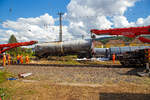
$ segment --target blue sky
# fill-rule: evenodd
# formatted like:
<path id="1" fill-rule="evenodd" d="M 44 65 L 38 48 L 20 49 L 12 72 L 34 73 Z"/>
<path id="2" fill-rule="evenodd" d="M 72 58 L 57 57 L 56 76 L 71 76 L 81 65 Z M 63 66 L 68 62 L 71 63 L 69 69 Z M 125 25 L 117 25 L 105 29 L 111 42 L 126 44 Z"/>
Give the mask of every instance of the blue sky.
<path id="1" fill-rule="evenodd" d="M 67 6 L 70 1 L 71 0 L 0 0 L 0 19 L 1 21 L 12 20 L 16 20 L 18 18 L 23 17 L 27 18 L 28 17 L 36 17 L 41 15 L 45 13 L 48 13 L 54 17 L 55 17 L 59 16 L 56 14 L 61 11 L 62 12 L 67 12 Z M 125 15 L 129 21 L 136 21 L 136 19 L 140 17 L 145 18 L 149 15 L 150 15 L 150 0 L 140 0 L 140 2 L 136 2 L 134 7 L 130 7 L 125 13 Z"/>
<path id="2" fill-rule="evenodd" d="M 141 0 L 138 2 L 136 2 L 134 7 L 132 7 L 128 8 L 128 9 L 125 13 L 125 15 L 128 19 L 130 21 L 136 21 L 136 19 L 140 17 L 145 18 L 149 15 L 150 15 L 150 0 Z"/>
<path id="3" fill-rule="evenodd" d="M 59 25 L 58 16 L 58 12 L 62 12 L 67 14 L 66 15 L 65 20 L 63 20 L 63 34 L 64 40 L 80 39 L 83 36 L 90 38 L 90 30 L 93 29 L 106 29 L 113 28 L 141 26 L 150 25 L 150 0 L 0 0 L 0 42 L 3 43 L 7 42 L 10 35 L 14 34 L 17 37 L 18 41 L 27 41 L 31 40 L 46 41 L 51 41 L 58 40 L 59 28 L 58 23 Z M 49 26 L 44 26 L 47 25 Z"/>
<path id="4" fill-rule="evenodd" d="M 71 0 L 0 0 L 0 19 L 4 21 L 8 19 L 11 20 L 15 20 L 20 17 L 26 17 L 24 18 L 31 17 L 36 17 L 41 15 L 45 13 L 50 13 L 48 14 L 53 15 L 53 17 L 57 17 L 58 16 L 57 13 L 61 11 L 62 12 L 67 12 L 66 7 L 70 1 Z"/>

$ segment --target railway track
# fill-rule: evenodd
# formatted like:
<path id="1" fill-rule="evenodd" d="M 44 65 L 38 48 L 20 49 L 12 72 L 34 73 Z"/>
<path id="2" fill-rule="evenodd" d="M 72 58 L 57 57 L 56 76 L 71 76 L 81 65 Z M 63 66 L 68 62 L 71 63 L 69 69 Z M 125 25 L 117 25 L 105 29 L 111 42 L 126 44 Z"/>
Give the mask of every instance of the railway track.
<path id="1" fill-rule="evenodd" d="M 104 68 L 139 68 L 137 67 L 129 66 L 115 65 L 107 65 L 99 64 L 95 65 L 97 64 L 89 65 L 73 65 L 69 64 L 71 65 L 67 64 L 34 64 L 30 63 L 32 64 L 14 64 L 12 65 L 21 66 L 35 66 L 39 67 L 37 66 L 42 67 L 40 66 L 45 67 L 91 67 Z"/>
<path id="2" fill-rule="evenodd" d="M 142 81 L 135 77 L 137 77 L 137 72 L 139 72 L 143 71 L 143 68 L 135 68 L 131 67 L 129 68 L 119 65 L 101 65 L 103 64 L 97 65 L 71 65 L 53 64 L 21 64 L 19 65 L 17 64 L 16 65 L 14 64 L 9 67 L 8 65 L 7 70 L 15 74 L 16 75 L 18 75 L 18 73 L 33 73 L 33 76 L 32 74 L 31 79 L 44 80 L 50 80 L 53 82 L 66 82 L 73 83 L 71 82 L 80 83 L 90 83 L 99 84 L 104 83 L 108 81 L 110 81 L 114 83 L 121 81 L 128 82 L 133 82 L 137 83 Z"/>

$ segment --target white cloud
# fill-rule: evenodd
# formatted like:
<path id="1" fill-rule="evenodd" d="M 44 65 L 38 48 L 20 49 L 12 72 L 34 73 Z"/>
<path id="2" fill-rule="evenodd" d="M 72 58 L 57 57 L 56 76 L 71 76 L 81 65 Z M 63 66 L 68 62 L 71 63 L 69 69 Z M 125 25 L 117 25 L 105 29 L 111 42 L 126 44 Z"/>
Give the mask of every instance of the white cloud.
<path id="1" fill-rule="evenodd" d="M 83 35 L 87 37 L 90 37 L 90 33 L 89 35 L 91 29 L 106 29 L 114 27 L 122 27 L 139 26 L 150 25 L 150 15 L 146 18 L 138 18 L 136 22 L 129 22 L 127 18 L 124 16 L 125 10 L 126 12 L 129 7 L 133 7 L 137 1 L 141 1 L 139 0 L 71 0 L 67 7 L 67 13 L 65 13 L 64 18 L 65 20 L 69 21 L 69 25 L 67 26 L 63 25 L 63 39 L 65 40 L 75 38 L 75 39 L 83 37 L 81 36 Z M 55 25 L 56 21 L 60 18 L 54 18 L 48 14 L 46 12 L 46 14 L 33 18 L 19 18 L 15 21 L 11 21 L 9 20 L 5 22 L 3 22 L 2 27 L 6 30 L 2 29 L 1 28 L 0 33 L 1 37 L 0 40 L 2 41 L 6 41 L 11 34 L 15 35 L 19 41 L 23 41 L 36 40 L 44 42 L 49 41 L 54 41 L 59 39 L 59 26 Z"/>
<path id="2" fill-rule="evenodd" d="M 19 31 L 25 30 L 23 31 L 30 29 L 32 26 L 35 27 L 33 26 L 42 27 L 46 25 L 53 26 L 55 22 L 53 17 L 47 14 L 47 13 L 39 17 L 33 18 L 20 18 L 16 21 L 11 21 L 9 20 L 5 22 L 2 23 L 4 24 L 2 24 L 4 28 L 8 28 Z"/>
<path id="3" fill-rule="evenodd" d="M 96 23 L 97 28 L 102 29 L 106 29 L 111 28 L 111 26 L 113 23 L 108 20 L 105 16 L 99 16 L 101 17 L 97 17 L 96 21 L 97 19 L 98 23 Z"/>
<path id="4" fill-rule="evenodd" d="M 135 26 L 133 22 L 129 23 L 126 17 L 124 16 L 114 16 L 113 19 L 114 27 L 128 27 Z"/>
<path id="5" fill-rule="evenodd" d="M 43 26 L 44 24 L 53 25 L 54 25 L 55 22 L 53 17 L 46 13 L 46 14 L 43 15 L 39 17 L 33 18 L 19 18 L 18 21 L 19 22 L 27 23 L 31 25 L 39 25 Z"/>
<path id="6" fill-rule="evenodd" d="M 136 22 L 129 22 L 125 16 L 114 16 L 113 19 L 114 27 L 130 27 L 139 26 L 143 26 L 150 25 L 150 16 L 149 16 L 146 18 L 138 18 Z"/>
<path id="7" fill-rule="evenodd" d="M 39 16 L 41 17 L 31 18 L 20 18 L 16 21 L 12 21 L 8 20 L 7 21 L 2 23 L 3 28 L 6 28 L 10 30 L 0 30 L 1 39 L 0 37 L 0 39 L 4 41 L 5 39 L 5 42 L 9 40 L 8 39 L 12 33 L 13 34 L 16 36 L 17 40 L 21 42 L 22 41 L 38 40 L 40 42 L 55 41 L 59 39 L 59 26 L 57 26 L 55 25 L 55 21 L 54 21 L 55 19 L 53 17 L 46 13 L 46 14 Z M 64 34 L 63 40 L 66 40 L 68 38 L 72 38 L 71 34 L 68 33 L 68 31 L 67 26 L 64 26 L 63 29 L 63 36 Z"/>
<path id="8" fill-rule="evenodd" d="M 90 16 L 97 15 L 110 16 L 119 15 L 123 15 L 127 8 L 130 7 L 134 6 L 134 3 L 138 0 L 71 0 L 71 1 L 68 6 L 67 9 L 68 7 L 68 11 L 71 16 L 76 16 L 74 17 L 81 16 L 88 16 L 86 15 Z"/>
<path id="9" fill-rule="evenodd" d="M 145 18 L 138 18 L 136 24 L 137 26 L 141 26 L 150 25 L 150 16 L 148 16 L 148 17 L 144 19 Z"/>
<path id="10" fill-rule="evenodd" d="M 80 34 L 87 35 L 87 33 L 89 33 L 91 29 L 106 29 L 114 27 L 112 26 L 119 27 L 126 27 L 130 25 L 134 26 L 134 23 L 129 23 L 125 16 L 123 16 L 128 7 L 130 7 L 134 6 L 135 2 L 140 1 L 138 0 L 70 0 L 72 1 L 68 4 L 67 9 L 68 11 L 66 15 L 65 14 L 66 19 L 68 18 L 69 23 L 70 21 L 69 28 L 68 27 L 70 33 L 71 32 L 75 34 Z M 82 27 L 80 24 L 78 23 L 82 23 Z M 114 17 L 115 16 L 117 17 Z"/>

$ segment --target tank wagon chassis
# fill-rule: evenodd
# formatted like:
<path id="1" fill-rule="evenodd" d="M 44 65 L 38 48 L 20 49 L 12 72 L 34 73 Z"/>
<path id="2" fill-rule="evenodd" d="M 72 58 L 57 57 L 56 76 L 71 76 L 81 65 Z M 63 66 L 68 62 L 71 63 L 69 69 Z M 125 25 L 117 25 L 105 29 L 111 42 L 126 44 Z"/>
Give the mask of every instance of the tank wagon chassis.
<path id="1" fill-rule="evenodd" d="M 149 49 L 141 49 L 143 50 L 130 51 L 122 54 L 122 56 L 118 56 L 118 58 L 120 62 L 123 66 L 137 66 L 142 67 L 140 66 L 146 67 L 144 71 L 142 72 L 138 72 L 137 75 L 142 76 L 150 76 L 150 67 L 149 69 L 150 60 Z"/>
<path id="2" fill-rule="evenodd" d="M 148 58 L 146 55 L 149 55 L 145 52 L 149 50 L 147 49 L 141 49 L 143 50 L 130 51 L 126 52 L 119 56 L 118 55 L 118 59 L 122 65 L 127 66 L 145 66 L 146 63 L 149 63 Z"/>

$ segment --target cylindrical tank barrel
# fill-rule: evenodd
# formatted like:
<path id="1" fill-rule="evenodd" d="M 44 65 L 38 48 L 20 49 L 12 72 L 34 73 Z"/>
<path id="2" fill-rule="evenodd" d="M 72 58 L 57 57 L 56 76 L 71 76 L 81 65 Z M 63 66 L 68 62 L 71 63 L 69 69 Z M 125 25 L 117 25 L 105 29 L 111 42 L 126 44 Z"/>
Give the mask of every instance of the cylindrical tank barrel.
<path id="1" fill-rule="evenodd" d="M 45 55 L 45 56 L 48 55 L 46 56 L 52 55 L 56 56 L 57 55 L 63 55 L 72 54 L 83 53 L 87 53 L 91 51 L 92 44 L 92 40 L 74 40 L 70 41 L 58 42 L 53 42 L 45 43 L 37 44 L 35 47 L 35 55 L 41 57 Z"/>
<path id="2" fill-rule="evenodd" d="M 138 50 L 149 48 L 150 48 L 150 46 L 128 46 L 126 47 L 115 47 L 109 48 L 110 52 L 110 54 L 121 54 L 127 52 Z"/>
<path id="3" fill-rule="evenodd" d="M 107 57 L 107 54 L 109 54 L 109 48 L 94 48 L 94 55 L 96 56 L 103 57 Z"/>
<path id="4" fill-rule="evenodd" d="M 116 55 L 125 53 L 126 52 L 134 51 L 137 50 L 146 49 L 150 49 L 150 46 L 128 46 L 124 47 L 118 47 L 104 48 L 94 48 L 94 51 L 95 55 L 99 55 L 102 56 L 102 55 L 106 57 L 107 56 L 111 57 L 112 54 L 116 54 Z"/>

